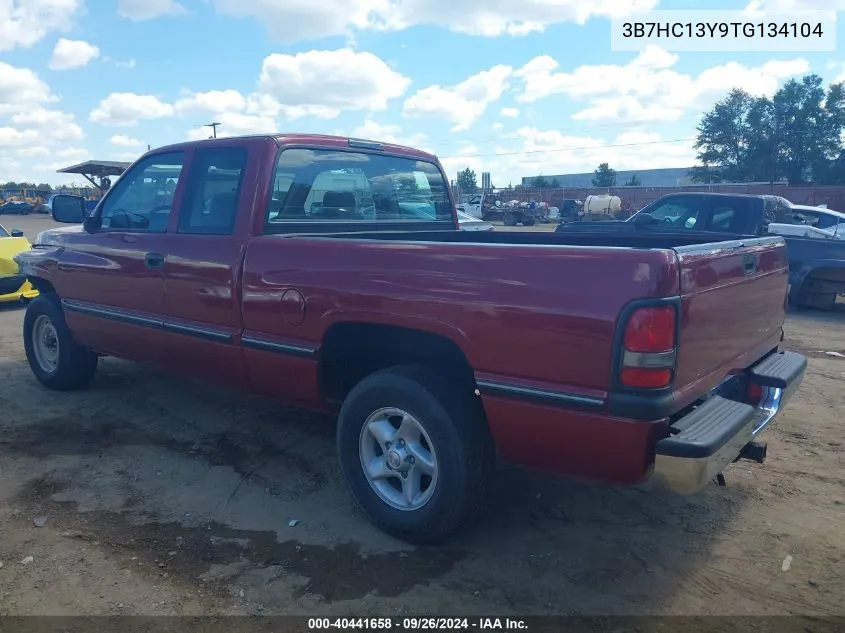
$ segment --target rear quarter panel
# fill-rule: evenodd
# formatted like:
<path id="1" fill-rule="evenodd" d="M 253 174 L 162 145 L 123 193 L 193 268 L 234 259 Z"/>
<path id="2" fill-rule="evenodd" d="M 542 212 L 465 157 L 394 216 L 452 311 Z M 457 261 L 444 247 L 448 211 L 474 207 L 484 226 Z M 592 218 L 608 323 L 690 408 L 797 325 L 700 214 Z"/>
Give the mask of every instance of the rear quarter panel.
<path id="1" fill-rule="evenodd" d="M 335 238 L 266 236 L 253 239 L 246 250 L 243 286 L 244 331 L 271 334 L 288 343 L 318 345 L 328 328 L 339 322 L 381 323 L 419 329 L 446 336 L 461 348 L 480 379 L 507 378 L 509 382 L 538 387 L 549 386 L 603 399 L 609 383 L 614 328 L 622 306 L 636 298 L 678 294 L 678 271 L 672 251 L 605 248 L 404 242 Z M 291 326 L 281 319 L 281 297 L 287 289 L 296 289 L 306 298 L 306 316 L 300 325 Z"/>

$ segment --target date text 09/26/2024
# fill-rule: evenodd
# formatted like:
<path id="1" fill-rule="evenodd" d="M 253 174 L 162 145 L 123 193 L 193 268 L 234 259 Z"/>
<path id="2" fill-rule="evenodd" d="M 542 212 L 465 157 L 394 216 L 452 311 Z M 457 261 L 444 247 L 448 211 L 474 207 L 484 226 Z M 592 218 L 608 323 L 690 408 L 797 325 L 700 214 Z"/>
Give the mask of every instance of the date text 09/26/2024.
<path id="1" fill-rule="evenodd" d="M 460 617 L 451 618 L 445 617 L 396 617 L 374 618 L 318 618 L 308 618 L 307 631 L 337 630 L 428 631 L 457 630 L 485 630 L 494 631 L 517 630 L 528 630 L 525 620 L 519 618 L 477 617 L 472 618 Z"/>

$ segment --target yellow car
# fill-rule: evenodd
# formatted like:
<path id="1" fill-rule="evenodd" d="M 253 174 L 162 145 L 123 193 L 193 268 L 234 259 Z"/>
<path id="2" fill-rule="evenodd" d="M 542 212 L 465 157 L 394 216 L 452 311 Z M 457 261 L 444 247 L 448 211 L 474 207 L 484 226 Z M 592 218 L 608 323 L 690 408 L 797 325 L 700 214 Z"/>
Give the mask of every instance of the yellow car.
<path id="1" fill-rule="evenodd" d="M 27 301 L 38 296 L 38 292 L 19 272 L 18 266 L 13 257 L 21 252 L 31 249 L 31 244 L 24 236 L 22 231 L 16 230 L 8 231 L 0 224 L 0 303 L 19 301 Z"/>

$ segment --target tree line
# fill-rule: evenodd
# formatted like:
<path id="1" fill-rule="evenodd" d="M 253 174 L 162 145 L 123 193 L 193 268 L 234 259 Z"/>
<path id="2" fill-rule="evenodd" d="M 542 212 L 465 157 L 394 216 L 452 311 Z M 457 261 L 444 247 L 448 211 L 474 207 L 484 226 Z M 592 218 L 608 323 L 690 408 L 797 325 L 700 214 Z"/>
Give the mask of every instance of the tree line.
<path id="1" fill-rule="evenodd" d="M 771 97 L 754 96 L 741 89 L 734 89 L 703 116 L 697 128 L 695 147 L 699 164 L 689 174 L 695 182 L 775 182 L 785 180 L 791 185 L 812 184 L 826 185 L 845 184 L 845 82 L 833 83 L 826 88 L 820 75 L 810 74 L 800 79 L 790 80 Z"/>
<path id="2" fill-rule="evenodd" d="M 33 190 L 49 192 L 53 190 L 52 186 L 46 183 L 41 183 L 37 184 L 29 182 L 18 182 L 10 181 L 0 185 L 0 190 L 12 191 L 29 190 Z"/>
<path id="3" fill-rule="evenodd" d="M 613 169 L 606 162 L 600 164 L 594 171 L 592 182 L 593 188 L 611 188 L 617 186 L 617 171 Z M 458 173 L 456 183 L 461 192 L 474 193 L 479 191 L 476 174 L 474 170 L 467 168 Z M 552 188 L 558 188 L 562 186 L 556 178 L 546 179 L 543 174 L 531 179 L 531 187 L 541 189 Z M 642 186 L 641 180 L 635 173 L 621 186 L 629 187 Z M 522 189 L 522 185 L 513 186 L 509 184 L 507 189 Z"/>

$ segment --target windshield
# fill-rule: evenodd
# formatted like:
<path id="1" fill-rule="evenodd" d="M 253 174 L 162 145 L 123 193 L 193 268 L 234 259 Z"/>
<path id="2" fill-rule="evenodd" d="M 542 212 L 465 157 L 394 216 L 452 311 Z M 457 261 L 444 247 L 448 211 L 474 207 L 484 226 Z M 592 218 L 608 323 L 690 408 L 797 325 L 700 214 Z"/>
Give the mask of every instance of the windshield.
<path id="1" fill-rule="evenodd" d="M 793 208 L 793 220 L 795 224 L 809 225 L 819 229 L 827 229 L 834 228 L 839 224 L 843 222 L 839 217 L 829 213 L 825 213 L 821 211 L 816 211 L 805 209 L 797 209 Z"/>
<path id="2" fill-rule="evenodd" d="M 678 229 L 723 232 L 743 232 L 748 223 L 752 202 L 747 198 L 724 196 L 690 196 L 673 196 L 663 201 L 659 200 L 650 207 L 643 209 L 638 213 L 648 213 L 657 221 L 656 225 Z"/>

